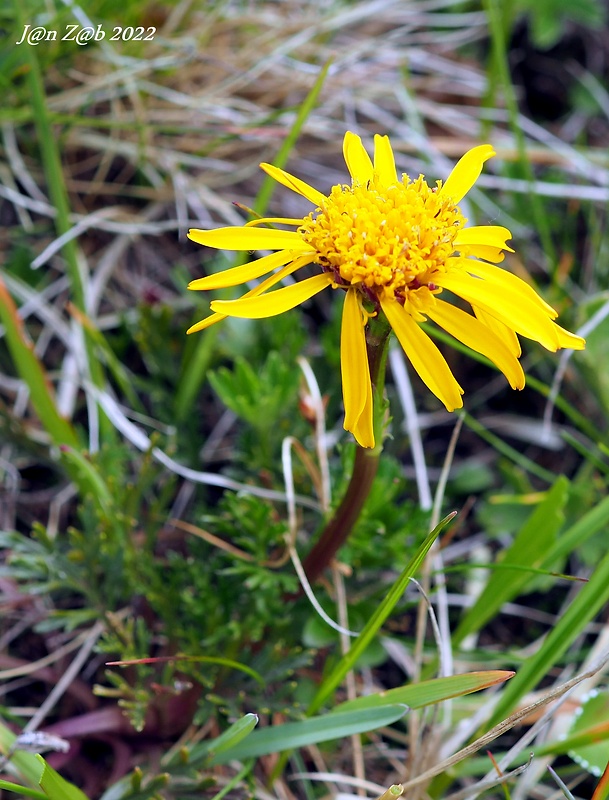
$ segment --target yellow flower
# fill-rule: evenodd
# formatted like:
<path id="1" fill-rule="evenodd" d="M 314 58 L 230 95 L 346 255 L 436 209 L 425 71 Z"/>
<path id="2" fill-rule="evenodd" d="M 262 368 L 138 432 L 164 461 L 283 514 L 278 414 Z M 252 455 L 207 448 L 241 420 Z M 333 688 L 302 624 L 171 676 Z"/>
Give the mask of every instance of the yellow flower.
<path id="1" fill-rule="evenodd" d="M 583 349 L 585 341 L 555 324 L 556 312 L 524 281 L 495 265 L 503 260 L 510 231 L 500 226 L 468 226 L 457 205 L 479 177 L 484 162 L 495 154 L 490 144 L 474 147 L 459 160 L 445 183 L 430 187 L 422 176 L 413 181 L 406 175 L 398 177 L 389 138 L 376 135 L 372 161 L 357 134 L 346 132 L 343 149 L 352 184 L 334 186 L 328 197 L 282 169 L 263 163 L 261 167 L 270 177 L 308 199 L 316 208 L 304 219 L 266 219 L 253 221 L 242 227 L 229 227 L 208 231 L 193 229 L 188 234 L 191 240 L 211 247 L 247 251 L 268 250 L 277 251 L 251 262 L 189 283 L 189 289 L 208 290 L 231 287 L 274 273 L 238 300 L 211 302 L 212 315 L 192 326 L 187 333 L 201 330 L 227 317 L 266 318 L 293 308 L 329 286 L 344 293 L 340 351 L 345 420 L 344 426 L 363 447 L 374 447 L 372 391 L 364 331 L 369 317 L 383 312 L 416 372 L 449 411 L 462 407 L 463 392 L 438 348 L 418 324 L 429 319 L 469 347 L 489 358 L 504 374 L 513 388 L 522 389 L 526 380 L 518 358 L 521 352 L 517 334 L 537 341 L 552 352 L 562 347 Z M 269 293 L 284 277 L 312 263 L 320 265 L 321 273 Z M 447 301 L 444 289 L 470 304 L 473 315 Z M 292 226 L 295 230 L 257 227 L 261 224 Z"/>

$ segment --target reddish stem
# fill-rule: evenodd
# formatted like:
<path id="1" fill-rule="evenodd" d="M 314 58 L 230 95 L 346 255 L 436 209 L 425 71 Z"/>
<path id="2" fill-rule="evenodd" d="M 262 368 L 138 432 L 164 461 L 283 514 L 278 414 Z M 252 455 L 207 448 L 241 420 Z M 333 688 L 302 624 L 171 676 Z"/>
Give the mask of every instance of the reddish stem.
<path id="1" fill-rule="evenodd" d="M 374 398 L 375 430 L 377 445 L 373 450 L 357 445 L 352 475 L 343 499 L 317 541 L 303 562 L 303 567 L 309 582 L 314 582 L 330 563 L 353 529 L 369 494 L 377 472 L 382 445 L 383 392 L 387 346 L 390 328 L 383 314 L 369 320 L 366 331 L 366 340 L 369 366 Z"/>
<path id="2" fill-rule="evenodd" d="M 353 529 L 368 496 L 378 469 L 379 459 L 379 454 L 374 450 L 363 448 L 358 445 L 356 452 L 352 476 L 345 494 L 339 506 L 318 540 L 303 562 L 303 567 L 308 580 L 312 583 L 319 577 L 332 560 Z"/>

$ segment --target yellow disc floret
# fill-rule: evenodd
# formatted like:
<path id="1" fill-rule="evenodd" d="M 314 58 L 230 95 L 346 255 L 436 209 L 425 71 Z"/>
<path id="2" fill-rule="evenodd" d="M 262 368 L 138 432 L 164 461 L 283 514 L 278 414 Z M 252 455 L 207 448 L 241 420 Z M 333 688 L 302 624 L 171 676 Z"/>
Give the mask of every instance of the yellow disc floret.
<path id="1" fill-rule="evenodd" d="M 391 298 L 408 304 L 414 313 L 424 298 L 418 294 L 437 293 L 434 277 L 445 270 L 445 263 L 455 250 L 453 242 L 466 220 L 451 200 L 438 194 L 437 187 L 430 188 L 422 176 L 413 182 L 404 174 L 402 181 L 387 187 L 376 178 L 365 185 L 334 186 L 322 207 L 305 218 L 299 232 L 318 254 L 317 260 L 326 271 L 332 273 L 337 285 L 358 285 L 369 299 Z"/>

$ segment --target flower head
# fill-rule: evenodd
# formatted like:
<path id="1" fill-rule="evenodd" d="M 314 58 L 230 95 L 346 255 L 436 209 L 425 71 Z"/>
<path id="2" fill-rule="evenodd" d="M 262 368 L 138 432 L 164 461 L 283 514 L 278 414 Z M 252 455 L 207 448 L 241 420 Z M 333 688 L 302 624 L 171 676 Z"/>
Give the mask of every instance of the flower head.
<path id="1" fill-rule="evenodd" d="M 489 358 L 505 375 L 512 388 L 522 389 L 526 380 L 518 358 L 521 352 L 517 334 L 537 341 L 552 352 L 562 347 L 582 349 L 585 341 L 555 324 L 556 313 L 529 285 L 511 273 L 494 265 L 502 261 L 511 233 L 502 226 L 467 226 L 458 204 L 475 183 L 486 160 L 496 154 L 490 145 L 475 146 L 459 160 L 445 183 L 429 186 L 422 175 L 413 181 L 405 174 L 398 178 L 389 137 L 375 135 L 374 160 L 369 157 L 358 135 L 346 132 L 343 149 L 352 184 L 334 186 L 327 196 L 276 166 L 260 164 L 267 174 L 313 203 L 315 209 L 304 219 L 262 219 L 244 225 L 209 231 L 193 229 L 187 235 L 197 243 L 217 248 L 277 251 L 244 265 L 191 282 L 190 289 L 207 290 L 234 286 L 271 274 L 238 300 L 211 302 L 213 314 L 190 328 L 188 334 L 203 329 L 227 317 L 264 318 L 290 310 L 329 286 L 345 295 L 341 333 L 341 365 L 345 418 L 344 425 L 363 447 L 374 447 L 372 391 L 364 330 L 371 315 L 384 314 L 416 372 L 449 411 L 462 407 L 462 390 L 439 350 L 418 323 L 431 320 L 464 344 Z M 317 275 L 270 292 L 284 277 L 314 262 L 322 270 Z M 448 291 L 470 304 L 473 314 L 464 311 L 445 298 Z M 259 226 L 264 224 L 291 226 L 295 231 Z"/>

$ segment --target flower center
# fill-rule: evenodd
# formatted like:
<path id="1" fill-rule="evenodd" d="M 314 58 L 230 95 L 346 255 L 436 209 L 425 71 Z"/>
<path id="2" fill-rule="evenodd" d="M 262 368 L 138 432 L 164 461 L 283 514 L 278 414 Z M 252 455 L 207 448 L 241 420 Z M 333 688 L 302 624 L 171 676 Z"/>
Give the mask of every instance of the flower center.
<path id="1" fill-rule="evenodd" d="M 445 271 L 446 260 L 454 253 L 454 239 L 466 220 L 451 200 L 438 195 L 437 188 L 430 188 L 421 175 L 415 182 L 403 175 L 402 182 L 386 187 L 375 178 L 366 185 L 334 186 L 322 209 L 310 214 L 299 229 L 302 236 L 318 253 L 318 261 L 324 270 L 332 273 L 338 285 L 357 285 L 369 299 L 394 297 L 402 302 L 411 301 L 416 308 L 429 292 L 437 292 L 433 277 Z"/>

